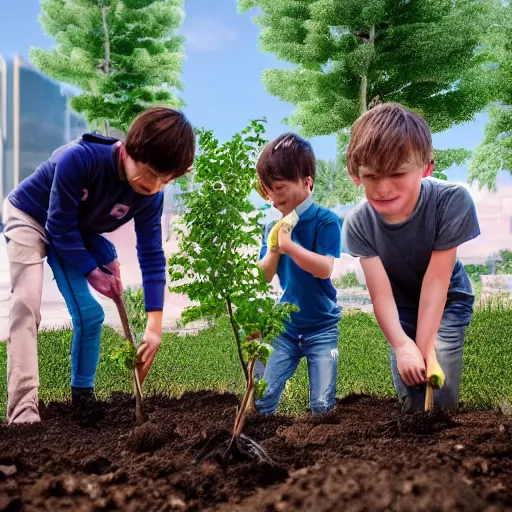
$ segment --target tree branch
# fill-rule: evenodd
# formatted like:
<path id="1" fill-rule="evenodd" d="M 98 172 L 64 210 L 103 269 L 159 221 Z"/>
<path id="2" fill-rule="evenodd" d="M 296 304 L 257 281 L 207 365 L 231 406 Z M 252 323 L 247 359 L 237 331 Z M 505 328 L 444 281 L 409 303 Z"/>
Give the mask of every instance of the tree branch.
<path id="1" fill-rule="evenodd" d="M 362 113 L 366 112 L 368 108 L 367 103 L 368 74 L 368 68 L 366 74 L 361 77 L 361 88 L 360 92 L 361 112 Z M 369 44 L 373 46 L 375 43 L 375 26 L 371 26 L 369 34 L 368 42 L 363 44 Z"/>

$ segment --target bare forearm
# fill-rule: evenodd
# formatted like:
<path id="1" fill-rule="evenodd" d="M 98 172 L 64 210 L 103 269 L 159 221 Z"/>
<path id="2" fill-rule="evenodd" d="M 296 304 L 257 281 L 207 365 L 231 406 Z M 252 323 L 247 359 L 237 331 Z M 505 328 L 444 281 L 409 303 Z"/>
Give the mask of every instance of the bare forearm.
<path id="1" fill-rule="evenodd" d="M 429 265 L 423 279 L 419 305 L 416 340 L 419 348 L 428 364 L 435 363 L 435 342 L 441 321 L 447 297 L 451 276 L 456 259 L 456 248 L 440 251 L 433 251 Z"/>
<path id="2" fill-rule="evenodd" d="M 163 311 L 148 311 L 147 329 L 160 335 L 161 335 L 162 331 L 163 317 Z"/>
<path id="3" fill-rule="evenodd" d="M 332 272 L 334 263 L 334 257 L 321 255 L 308 250 L 295 243 L 291 243 L 289 248 L 287 248 L 287 253 L 300 268 L 318 278 L 323 279 L 329 278 Z"/>
<path id="4" fill-rule="evenodd" d="M 143 339 L 143 343 L 139 348 L 139 359 L 142 363 L 137 366 L 140 384 L 142 385 L 152 365 L 161 342 L 163 317 L 163 311 L 149 311 L 145 334 Z"/>
<path id="5" fill-rule="evenodd" d="M 435 354 L 435 342 L 443 314 L 449 283 L 446 279 L 434 278 L 429 279 L 427 275 L 423 283 L 420 298 L 418 317 L 416 342 L 426 361 Z"/>
<path id="6" fill-rule="evenodd" d="M 394 298 L 391 285 L 380 259 L 377 258 L 361 259 L 361 264 L 363 269 L 373 305 L 374 313 L 384 335 L 392 347 L 395 351 L 411 341 L 404 331 L 400 323 L 397 307 Z"/>
<path id="7" fill-rule="evenodd" d="M 280 253 L 277 251 L 275 252 L 269 251 L 258 263 L 264 274 L 268 282 L 271 282 L 277 272 L 280 257 Z"/>
<path id="8" fill-rule="evenodd" d="M 405 344 L 411 340 L 404 331 L 400 323 L 397 308 L 394 300 L 389 300 L 385 297 L 379 296 L 372 299 L 375 317 L 384 335 L 394 350 L 400 349 Z"/>

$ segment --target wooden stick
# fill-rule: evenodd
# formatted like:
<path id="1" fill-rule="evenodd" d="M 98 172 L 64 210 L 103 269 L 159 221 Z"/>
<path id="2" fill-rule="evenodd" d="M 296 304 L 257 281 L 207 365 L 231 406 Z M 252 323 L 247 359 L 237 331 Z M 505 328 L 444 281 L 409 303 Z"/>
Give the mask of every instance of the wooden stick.
<path id="1" fill-rule="evenodd" d="M 430 381 L 427 381 L 425 395 L 425 401 L 424 410 L 427 411 L 432 411 L 434 408 L 434 389 L 431 384 Z"/>
<path id="2" fill-rule="evenodd" d="M 131 331 L 125 305 L 122 297 L 117 295 L 114 301 L 118 310 L 125 337 L 132 345 L 136 350 L 136 348 Z M 136 401 L 136 422 L 139 424 L 143 422 L 142 407 L 142 391 L 139 377 L 136 365 L 133 369 L 133 376 L 134 390 Z"/>

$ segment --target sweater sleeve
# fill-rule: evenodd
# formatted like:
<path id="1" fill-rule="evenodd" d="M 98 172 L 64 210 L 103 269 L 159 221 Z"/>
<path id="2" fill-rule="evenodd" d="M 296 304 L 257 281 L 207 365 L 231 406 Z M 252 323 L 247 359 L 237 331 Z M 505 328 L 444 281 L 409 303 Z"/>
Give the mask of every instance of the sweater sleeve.
<path id="1" fill-rule="evenodd" d="M 83 275 L 87 275 L 96 268 L 97 264 L 93 257 L 85 247 L 84 242 L 78 228 L 78 212 L 79 204 L 88 185 L 89 164 L 87 154 L 83 147 L 76 145 L 64 152 L 56 164 L 50 195 L 47 221 L 46 225 L 49 241 L 63 262 L 78 268 Z"/>
<path id="2" fill-rule="evenodd" d="M 163 193 L 159 192 L 145 207 L 135 214 L 134 219 L 137 242 L 137 253 L 142 275 L 143 286 L 145 305 L 146 311 L 159 311 L 163 310 L 165 284 L 166 284 L 165 271 L 165 256 L 162 244 L 162 234 L 161 219 L 163 208 Z"/>

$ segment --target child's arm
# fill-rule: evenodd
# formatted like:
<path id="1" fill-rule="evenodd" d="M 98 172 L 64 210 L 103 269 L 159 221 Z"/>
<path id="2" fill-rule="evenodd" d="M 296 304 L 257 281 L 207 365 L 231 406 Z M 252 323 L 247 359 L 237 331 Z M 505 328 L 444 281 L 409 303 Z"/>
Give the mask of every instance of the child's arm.
<path id="1" fill-rule="evenodd" d="M 435 341 L 441 322 L 446 302 L 451 277 L 456 259 L 457 247 L 479 235 L 480 231 L 474 203 L 470 194 L 463 186 L 452 186 L 442 190 L 439 200 L 438 208 L 440 215 L 436 225 L 437 233 L 430 261 L 422 283 L 419 308 L 416 341 L 426 360 L 428 373 L 437 362 L 435 351 Z"/>
<path id="2" fill-rule="evenodd" d="M 325 256 L 308 250 L 295 243 L 288 237 L 286 243 L 281 235 L 282 230 L 281 229 L 279 238 L 280 250 L 281 252 L 291 257 L 297 265 L 305 271 L 320 279 L 325 279 L 329 278 L 333 270 L 335 258 L 332 256 Z"/>
<path id="3" fill-rule="evenodd" d="M 82 236 L 78 229 L 78 209 L 85 190 L 87 186 L 89 169 L 91 165 L 86 151 L 80 144 L 64 151 L 56 165 L 49 201 L 48 214 L 46 225 L 49 241 L 61 259 L 67 264 L 79 269 L 87 279 L 90 285 L 100 293 L 111 298 L 121 291 L 120 283 L 116 278 L 101 271 L 92 255 L 86 250 Z"/>
<path id="4" fill-rule="evenodd" d="M 138 353 L 139 359 L 142 363 L 138 370 L 141 385 L 152 365 L 157 352 L 161 344 L 163 317 L 164 293 L 166 280 L 165 275 L 165 256 L 162 245 L 162 236 L 161 219 L 163 207 L 163 194 L 159 193 L 146 207 L 134 216 L 134 220 L 137 239 L 137 253 L 142 275 L 145 306 L 148 316 L 145 332 L 143 338 L 143 343 L 140 347 Z"/>
<path id="5" fill-rule="evenodd" d="M 426 361 L 427 367 L 427 371 L 434 366 L 437 362 L 435 355 L 435 342 L 443 314 L 451 276 L 456 259 L 456 248 L 440 251 L 433 251 L 429 264 L 422 283 L 418 315 L 416 342 Z"/>
<path id="6" fill-rule="evenodd" d="M 339 219 L 335 219 L 324 223 L 318 226 L 317 239 L 317 252 L 310 251 L 292 241 L 290 232 L 288 226 L 284 225 L 279 232 L 279 249 L 281 253 L 286 254 L 291 257 L 298 266 L 305 271 L 320 279 L 327 279 L 331 276 L 334 266 L 335 258 L 340 256 L 341 244 L 341 229 Z"/>
<path id="7" fill-rule="evenodd" d="M 267 252 L 263 258 L 259 260 L 258 264 L 264 273 L 266 278 L 268 282 L 272 281 L 277 272 L 278 267 L 280 258 L 280 251 L 273 252 L 271 251 Z"/>
<path id="8" fill-rule="evenodd" d="M 376 257 L 361 258 L 361 263 L 365 276 L 367 285 L 371 298 L 376 318 L 383 333 L 395 352 L 398 370 L 405 384 L 409 386 L 421 384 L 426 381 L 425 362 L 421 352 L 413 340 L 407 336 L 400 324 L 398 313 L 391 286 L 388 276 L 380 258 Z"/>
<path id="9" fill-rule="evenodd" d="M 98 267 L 93 257 L 85 248 L 83 240 L 78 228 L 78 211 L 80 202 L 86 188 L 89 163 L 86 150 L 78 145 L 65 151 L 60 158 L 56 165 L 50 194 L 46 229 L 50 238 L 50 242 L 61 259 L 66 263 L 79 268 L 85 277 Z"/>

